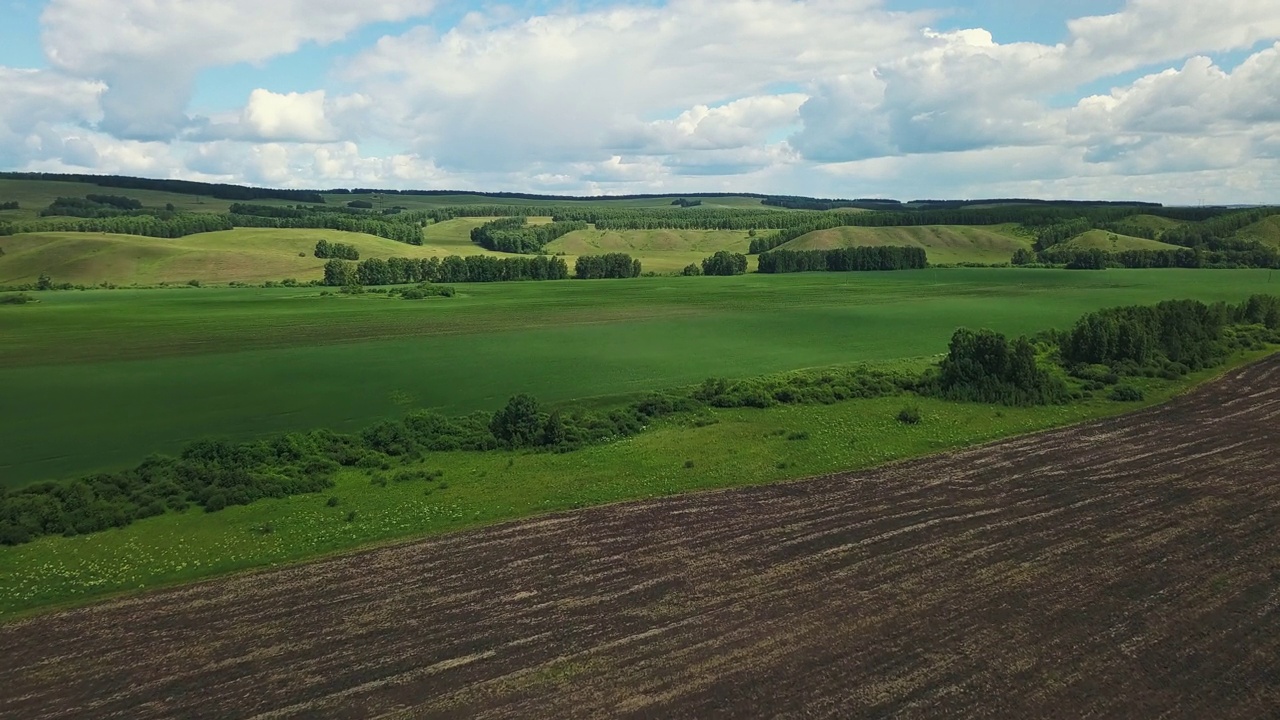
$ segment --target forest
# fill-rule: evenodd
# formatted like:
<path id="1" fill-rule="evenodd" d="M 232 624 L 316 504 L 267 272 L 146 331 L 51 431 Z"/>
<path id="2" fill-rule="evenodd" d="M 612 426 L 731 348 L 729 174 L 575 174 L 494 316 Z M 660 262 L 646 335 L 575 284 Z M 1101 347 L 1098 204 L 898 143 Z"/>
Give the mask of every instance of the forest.
<path id="1" fill-rule="evenodd" d="M 806 250 L 798 251 L 779 249 L 760 254 L 758 272 L 769 274 L 822 271 L 838 272 L 861 271 L 882 271 L 922 269 L 928 266 L 926 251 L 919 247 L 872 246 L 843 248 L 827 250 Z"/>

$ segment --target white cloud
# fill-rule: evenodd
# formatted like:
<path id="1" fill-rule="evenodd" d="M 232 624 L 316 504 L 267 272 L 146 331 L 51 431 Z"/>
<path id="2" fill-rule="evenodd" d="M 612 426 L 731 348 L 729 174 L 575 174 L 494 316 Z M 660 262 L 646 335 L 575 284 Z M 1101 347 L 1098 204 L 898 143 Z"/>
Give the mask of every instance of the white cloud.
<path id="1" fill-rule="evenodd" d="M 103 127 L 118 137 L 153 139 L 171 137 L 186 124 L 185 112 L 197 73 L 204 68 L 243 63 L 257 63 L 292 52 L 308 42 L 327 43 L 339 40 L 358 27 L 373 22 L 402 20 L 430 12 L 435 0 L 369 0 L 361 3 L 342 0 L 209 0 L 200 3 L 185 0 L 52 0 L 42 15 L 44 48 L 51 63 L 69 74 L 106 81 L 108 89 L 103 98 Z"/>
<path id="2" fill-rule="evenodd" d="M 323 88 L 275 88 L 262 81 L 241 106 L 196 119 L 187 116 L 192 85 L 204 67 L 260 63 L 312 43 L 333 43 L 369 22 L 409 19 L 430 12 L 435 0 L 375 0 L 370 3 L 225 0 L 51 0 L 43 17 L 45 45 L 53 70 L 0 70 L 0 166 L 124 172 L 292 186 L 372 185 L 586 192 L 745 190 L 823 195 L 1124 197 L 1202 193 L 1211 179 L 1227 201 L 1275 201 L 1280 165 L 1280 47 L 1260 47 L 1280 38 L 1276 0 L 1221 0 L 1213 4 L 1130 0 L 1119 13 L 1070 21 L 1062 43 L 998 42 L 985 30 L 932 31 L 939 14 L 888 12 L 882 0 L 684 0 L 559 10 L 531 17 L 511 3 L 468 14 L 454 28 L 414 27 L 385 38 L 334 65 Z M 1208 56 L 1244 49 L 1253 54 L 1237 67 L 1222 67 Z M 1074 101 L 1078 88 L 1112 79 L 1114 91 Z"/>

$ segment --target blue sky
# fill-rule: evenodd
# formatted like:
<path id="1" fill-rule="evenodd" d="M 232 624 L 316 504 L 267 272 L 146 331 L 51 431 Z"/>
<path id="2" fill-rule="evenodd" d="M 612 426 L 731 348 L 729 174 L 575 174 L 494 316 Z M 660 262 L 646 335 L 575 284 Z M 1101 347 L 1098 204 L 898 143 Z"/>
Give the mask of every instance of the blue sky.
<path id="1" fill-rule="evenodd" d="M 0 169 L 116 173 L 301 187 L 385 186 L 585 193 L 743 191 L 843 196 L 941 197 L 1018 196 L 1232 202 L 1280 202 L 1280 15 L 1273 0 L 1220 0 L 1212 4 L 1154 0 L 969 0 L 559 0 L 553 1 L 347 0 L 0 0 Z"/>

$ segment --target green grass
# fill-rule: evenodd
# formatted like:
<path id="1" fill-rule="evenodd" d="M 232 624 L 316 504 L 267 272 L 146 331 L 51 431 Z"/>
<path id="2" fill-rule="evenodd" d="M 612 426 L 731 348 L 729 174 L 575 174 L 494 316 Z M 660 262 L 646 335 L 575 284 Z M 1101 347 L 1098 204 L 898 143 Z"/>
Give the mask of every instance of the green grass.
<path id="1" fill-rule="evenodd" d="M 1255 240 L 1276 248 L 1280 250 L 1280 216 L 1273 215 L 1242 229 L 1237 233 L 1236 237 L 1243 239 Z"/>
<path id="2" fill-rule="evenodd" d="M 439 480 L 373 485 L 365 471 L 344 471 L 332 491 L 263 502 L 210 514 L 195 510 L 142 520 L 126 528 L 73 538 L 47 537 L 23 546 L 0 548 L 0 621 L 40 608 L 83 603 L 102 596 L 204 578 L 243 569 L 297 561 L 373 543 L 453 531 L 536 514 L 619 501 L 772 482 L 837 471 L 862 468 L 1130 410 L 1140 406 L 1097 399 L 1066 407 L 1008 408 L 907 397 L 890 397 L 821 406 L 786 406 L 763 410 L 714 411 L 716 423 L 698 428 L 673 419 L 631 439 L 567 454 L 437 453 L 420 467 L 445 473 Z M 1141 381 L 1150 404 L 1168 398 L 1209 374 L 1177 382 Z M 921 408 L 921 424 L 903 425 L 895 417 L 906 403 Z M 359 520 L 345 521 L 353 509 Z"/>
<path id="3" fill-rule="evenodd" d="M 661 273 L 677 273 L 689 264 L 700 264 L 702 260 L 718 251 L 723 250 L 746 254 L 751 239 L 747 231 L 669 230 L 644 230 L 604 231 L 589 229 L 570 233 L 550 243 L 546 248 L 549 253 L 565 253 L 571 265 L 576 256 L 617 252 L 626 253 L 641 260 L 643 270 Z M 754 255 L 750 260 L 752 268 L 755 263 Z"/>
<path id="4" fill-rule="evenodd" d="M 675 195 L 664 198 L 612 199 L 606 196 L 588 200 L 569 200 L 565 199 L 535 200 L 500 198 L 467 193 L 457 193 L 437 196 L 405 195 L 383 195 L 381 202 L 371 195 L 357 195 L 325 194 L 326 202 L 330 204 L 344 204 L 354 199 L 367 200 L 379 207 L 401 206 L 411 210 L 427 210 L 448 206 L 485 205 L 504 205 L 541 207 L 564 206 L 584 206 L 623 209 L 652 208 L 670 208 Z M 736 196 L 721 198 L 704 198 L 702 208 L 740 208 L 777 209 L 764 207 L 759 198 Z"/>
<path id="5" fill-rule="evenodd" d="M 8 485 L 133 465 L 151 452 L 171 452 L 204 435 L 244 438 L 317 426 L 349 431 L 423 406 L 453 413 L 494 409 L 516 392 L 530 392 L 549 402 L 623 395 L 698 382 L 710 376 L 745 377 L 800 368 L 937 355 L 958 326 L 983 326 L 1014 334 L 1067 326 L 1090 309 L 1179 297 L 1239 301 L 1255 292 L 1280 292 L 1267 271 L 1115 270 L 1093 273 L 1047 270 L 944 269 L 907 272 L 513 283 L 459 286 L 459 297 L 412 303 L 379 296 L 321 297 L 317 289 L 175 289 L 34 293 L 41 303 L 0 307 L 0 477 Z"/>
<path id="6" fill-rule="evenodd" d="M 1091 230 L 1062 244 L 1062 247 L 1076 249 L 1099 249 L 1109 252 L 1132 250 L 1179 250 L 1179 246 L 1172 245 L 1154 240 L 1114 233 L 1104 230 Z"/>
<path id="7" fill-rule="evenodd" d="M 485 220 L 458 219 L 425 228 L 423 246 L 413 246 L 365 234 L 315 229 L 276 229 L 244 228 L 166 239 L 114 234 L 58 232 L 24 234 L 0 238 L 5 254 L 0 257 L 0 286 L 34 282 L 41 274 L 48 274 L 58 282 L 92 285 L 103 283 L 151 285 L 163 283 L 180 283 L 195 279 L 205 283 L 260 282 L 290 278 L 306 281 L 322 278 L 324 261 L 311 255 L 318 239 L 355 245 L 363 258 L 422 257 L 457 255 L 497 255 L 470 242 L 469 230 Z"/>
<path id="8" fill-rule="evenodd" d="M 785 249 L 798 250 L 827 249 L 856 246 L 903 246 L 924 248 L 931 264 L 953 264 L 965 262 L 991 264 L 1008 262 L 1015 251 L 1020 248 L 1031 249 L 1031 239 L 1014 234 L 1014 224 L 976 227 L 964 226 L 869 227 L 842 227 L 818 231 L 799 237 L 784 245 Z"/>

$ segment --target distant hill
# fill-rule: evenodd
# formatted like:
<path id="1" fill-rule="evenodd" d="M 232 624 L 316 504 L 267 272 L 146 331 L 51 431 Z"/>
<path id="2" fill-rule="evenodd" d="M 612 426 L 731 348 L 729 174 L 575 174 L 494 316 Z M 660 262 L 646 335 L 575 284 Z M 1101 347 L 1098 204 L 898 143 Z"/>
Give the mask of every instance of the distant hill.
<path id="1" fill-rule="evenodd" d="M 1076 249 L 1099 249 L 1110 252 L 1130 250 L 1177 250 L 1178 246 L 1138 237 L 1112 233 L 1105 230 L 1092 230 L 1076 237 L 1060 245 L 1060 247 Z"/>
<path id="2" fill-rule="evenodd" d="M 1259 222 L 1241 229 L 1236 235 L 1237 238 L 1253 240 L 1261 242 L 1272 247 L 1280 248 L 1280 215 L 1273 215 Z"/>
<path id="3" fill-rule="evenodd" d="M 930 264 L 982 263 L 991 264 L 1008 262 L 1018 248 L 1031 249 L 1032 238 L 1018 236 L 1011 225 L 992 226 L 841 227 L 813 232 L 786 243 L 782 248 L 792 250 L 826 249 L 860 246 L 912 246 L 924 248 Z"/>

